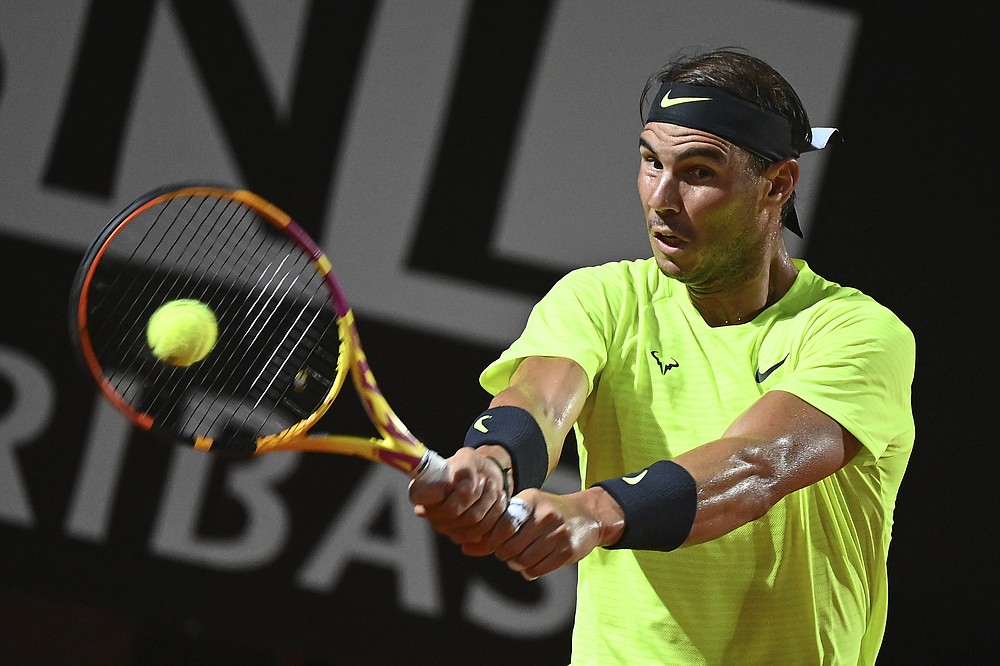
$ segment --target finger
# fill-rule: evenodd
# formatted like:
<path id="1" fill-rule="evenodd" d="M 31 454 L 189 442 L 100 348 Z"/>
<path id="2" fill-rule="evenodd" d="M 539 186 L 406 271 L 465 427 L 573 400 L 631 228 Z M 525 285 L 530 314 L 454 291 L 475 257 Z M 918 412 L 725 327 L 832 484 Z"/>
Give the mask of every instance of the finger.
<path id="1" fill-rule="evenodd" d="M 460 516 L 441 525 L 448 531 L 448 536 L 456 543 L 461 544 L 481 541 L 485 535 L 489 533 L 502 518 L 507 502 L 505 496 L 492 493 L 485 493 Z"/>
<path id="2" fill-rule="evenodd" d="M 486 539 L 474 542 L 469 542 L 461 544 L 461 550 L 464 555 L 475 557 L 483 557 L 494 553 L 494 548 Z"/>
<path id="3" fill-rule="evenodd" d="M 478 539 L 469 541 L 463 545 L 463 552 L 468 555 L 475 556 L 481 556 L 493 553 L 496 547 L 510 539 L 518 530 L 520 526 L 513 523 L 508 515 L 504 501 L 498 506 L 502 508 L 491 527 Z"/>
<path id="4" fill-rule="evenodd" d="M 415 505 L 433 505 L 442 502 L 446 497 L 451 488 L 451 483 L 447 481 L 434 483 L 428 483 L 424 481 L 411 480 L 408 487 L 408 493 L 410 501 Z"/>
<path id="5" fill-rule="evenodd" d="M 457 474 L 449 492 L 439 501 L 435 503 L 424 502 L 425 517 L 433 521 L 444 521 L 450 524 L 464 514 L 482 498 L 483 494 L 487 489 L 486 479 L 471 474 L 466 469 Z"/>
<path id="6" fill-rule="evenodd" d="M 509 559 L 506 563 L 511 570 L 521 573 L 535 566 L 551 552 L 552 546 L 549 540 L 543 536 L 540 536 L 527 545 L 521 552 Z"/>
<path id="7" fill-rule="evenodd" d="M 534 561 L 534 563 L 526 566 L 527 561 L 534 560 L 538 553 L 525 553 L 524 557 L 518 559 L 515 563 L 520 569 L 521 576 L 530 581 L 554 571 L 571 562 L 572 559 L 570 555 L 565 549 L 557 548 L 552 548 L 545 555 Z"/>
<path id="8" fill-rule="evenodd" d="M 517 531 L 508 519 L 500 522 L 505 523 L 505 529 L 498 534 L 498 539 L 504 534 L 510 534 L 501 540 L 496 547 L 496 556 L 510 566 L 511 561 L 516 561 L 527 548 L 538 539 L 544 537 L 536 520 L 534 514 L 530 514 Z"/>

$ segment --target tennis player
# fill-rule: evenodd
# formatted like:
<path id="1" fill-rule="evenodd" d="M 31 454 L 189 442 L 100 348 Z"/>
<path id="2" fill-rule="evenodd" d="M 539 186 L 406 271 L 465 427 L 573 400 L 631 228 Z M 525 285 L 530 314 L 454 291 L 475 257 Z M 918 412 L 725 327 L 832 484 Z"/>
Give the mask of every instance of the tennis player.
<path id="1" fill-rule="evenodd" d="M 495 399 L 471 424 L 465 446 L 448 460 L 455 477 L 451 484 L 412 484 L 414 509 L 471 555 L 494 554 L 529 579 L 579 561 L 577 607 L 572 643 L 572 664 L 873 664 L 881 645 L 887 616 L 887 558 L 895 500 L 915 439 L 910 397 L 915 361 L 914 336 L 892 312 L 867 295 L 818 276 L 804 260 L 789 257 L 782 227 L 801 235 L 793 206 L 801 153 L 823 148 L 836 130 L 812 129 L 797 93 L 772 66 L 739 50 L 727 49 L 677 59 L 650 77 L 641 98 L 649 106 L 639 138 L 638 188 L 653 257 L 578 269 L 565 276 L 534 308 L 521 335 L 480 377 Z M 569 429 L 575 428 L 583 486 L 579 492 L 558 496 L 537 489 L 556 465 Z M 519 531 L 501 516 L 509 496 L 517 494 L 533 511 Z"/>

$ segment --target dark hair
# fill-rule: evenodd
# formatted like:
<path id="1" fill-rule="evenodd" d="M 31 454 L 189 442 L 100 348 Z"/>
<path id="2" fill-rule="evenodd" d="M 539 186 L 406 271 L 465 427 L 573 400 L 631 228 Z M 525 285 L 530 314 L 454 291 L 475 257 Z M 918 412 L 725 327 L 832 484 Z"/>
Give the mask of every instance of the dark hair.
<path id="1" fill-rule="evenodd" d="M 664 81 L 716 88 L 745 99 L 787 118 L 791 129 L 793 146 L 805 145 L 811 138 L 810 122 L 806 111 L 798 95 L 786 79 L 771 66 L 762 60 L 734 48 L 730 47 L 708 51 L 700 54 L 678 56 L 650 76 L 647 80 L 640 98 L 640 116 L 644 119 L 649 95 L 656 92 Z M 772 163 L 754 154 L 750 154 L 751 166 L 761 173 Z M 795 197 L 794 193 L 782 210 L 783 221 L 791 212 Z"/>

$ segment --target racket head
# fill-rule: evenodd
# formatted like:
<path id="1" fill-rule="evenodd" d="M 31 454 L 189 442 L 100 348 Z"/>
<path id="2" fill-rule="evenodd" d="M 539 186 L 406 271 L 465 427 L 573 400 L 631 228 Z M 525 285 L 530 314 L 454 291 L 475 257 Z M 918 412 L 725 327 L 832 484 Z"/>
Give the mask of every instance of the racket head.
<path id="1" fill-rule="evenodd" d="M 71 296 L 70 332 L 83 363 L 106 398 L 141 429 L 171 441 L 187 443 L 205 451 L 251 454 L 287 449 L 345 453 L 383 461 L 383 455 L 407 458 L 389 463 L 411 471 L 425 451 L 385 403 L 364 357 L 351 308 L 325 254 L 288 214 L 250 191 L 217 185 L 179 184 L 158 188 L 136 199 L 110 221 L 83 257 Z M 174 367 L 155 358 L 146 340 L 146 325 L 153 312 L 164 302 L 192 298 L 207 304 L 218 320 L 218 340 L 207 358 L 186 367 Z M 349 372 L 383 440 L 343 437 L 312 438 L 307 435 L 337 397 Z"/>

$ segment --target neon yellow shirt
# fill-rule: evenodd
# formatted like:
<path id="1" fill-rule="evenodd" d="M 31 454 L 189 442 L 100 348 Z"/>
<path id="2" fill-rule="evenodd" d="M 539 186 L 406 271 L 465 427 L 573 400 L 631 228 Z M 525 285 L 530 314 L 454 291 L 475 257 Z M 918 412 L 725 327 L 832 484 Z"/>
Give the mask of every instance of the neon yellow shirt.
<path id="1" fill-rule="evenodd" d="M 895 499 L 913 445 L 914 427 L 909 398 L 915 363 L 914 336 L 895 315 L 862 292 L 826 281 L 797 259 L 798 275 L 789 293 L 750 322 L 734 326 L 710 328 L 691 304 L 683 284 L 662 275 L 652 259 L 613 263 L 576 270 L 560 280 L 532 311 L 523 335 L 482 373 L 481 384 L 493 394 L 505 388 L 519 360 L 532 355 L 574 358 L 587 373 L 591 390 L 576 427 L 583 486 L 636 471 L 720 437 L 736 417 L 767 390 L 782 390 L 796 395 L 834 418 L 861 441 L 864 448 L 850 464 L 830 477 L 781 499 L 765 516 L 711 542 L 667 552 L 598 549 L 580 562 L 572 663 L 580 666 L 618 664 L 873 664 L 881 642 L 887 615 L 887 558 Z"/>

